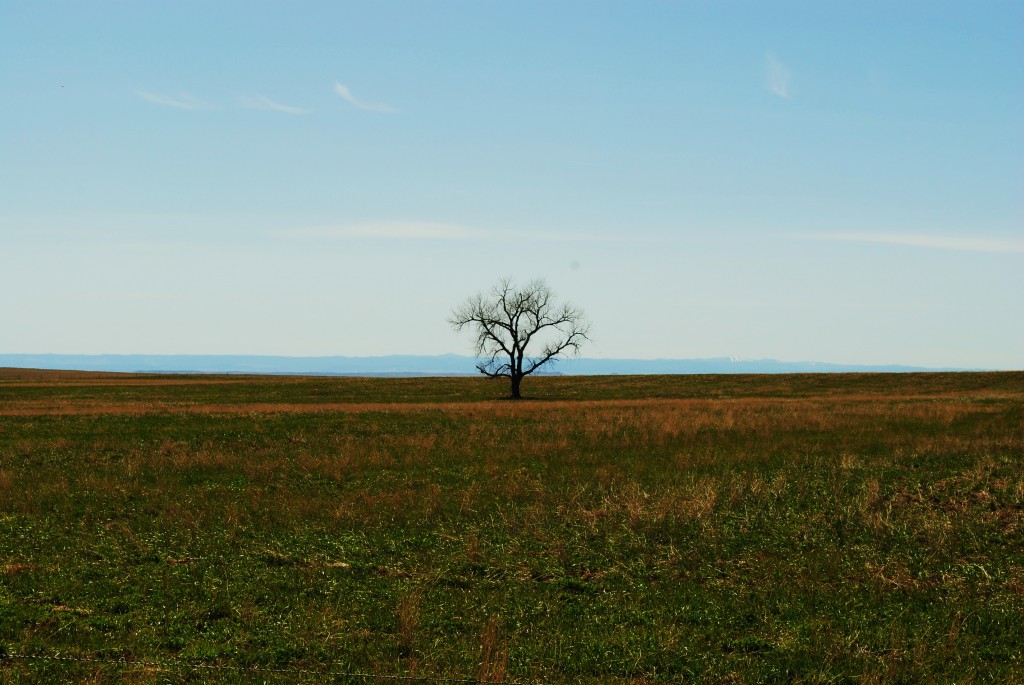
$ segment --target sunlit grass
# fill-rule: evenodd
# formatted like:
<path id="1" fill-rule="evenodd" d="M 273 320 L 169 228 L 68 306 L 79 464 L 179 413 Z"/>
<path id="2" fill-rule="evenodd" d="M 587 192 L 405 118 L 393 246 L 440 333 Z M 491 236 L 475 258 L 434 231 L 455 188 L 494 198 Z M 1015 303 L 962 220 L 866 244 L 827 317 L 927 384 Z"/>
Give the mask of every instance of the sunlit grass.
<path id="1" fill-rule="evenodd" d="M 0 648 L 10 652 L 251 666 L 563 682 L 730 680 L 1015 682 L 1024 673 L 1024 374 L 940 374 L 766 377 L 537 378 L 525 385 L 526 402 L 501 401 L 502 387 L 475 379 L 399 379 L 153 378 L 11 376 L 0 379 Z M 0 666 L 9 680 L 128 679 L 144 682 L 189 679 L 182 670 L 151 672 L 110 663 L 6 660 Z M 261 674 L 260 678 L 317 681 L 315 674 Z"/>

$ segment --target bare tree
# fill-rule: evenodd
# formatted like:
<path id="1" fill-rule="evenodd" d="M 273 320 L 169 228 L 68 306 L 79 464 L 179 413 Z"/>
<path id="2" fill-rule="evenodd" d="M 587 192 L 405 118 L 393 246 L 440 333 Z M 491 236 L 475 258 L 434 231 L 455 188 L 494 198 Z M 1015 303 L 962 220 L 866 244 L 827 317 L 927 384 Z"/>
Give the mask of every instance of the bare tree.
<path id="1" fill-rule="evenodd" d="M 477 294 L 453 310 L 449 322 L 457 332 L 468 327 L 474 332 L 476 354 L 482 361 L 476 365 L 480 372 L 491 378 L 509 378 L 511 382 L 511 398 L 520 399 L 522 379 L 554 359 L 571 354 L 577 354 L 582 343 L 588 339 L 589 325 L 580 309 L 570 304 L 557 304 L 555 296 L 543 280 L 533 280 L 524 287 L 518 287 L 506 277 L 485 294 Z M 541 351 L 528 355 L 527 347 L 532 344 Z"/>

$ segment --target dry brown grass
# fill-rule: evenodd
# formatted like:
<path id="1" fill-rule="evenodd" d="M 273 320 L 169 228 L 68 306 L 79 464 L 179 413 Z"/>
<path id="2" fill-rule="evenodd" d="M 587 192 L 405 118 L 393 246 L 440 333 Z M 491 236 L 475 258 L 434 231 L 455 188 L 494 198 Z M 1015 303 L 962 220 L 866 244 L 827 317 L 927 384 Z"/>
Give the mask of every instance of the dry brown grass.
<path id="1" fill-rule="evenodd" d="M 244 383 L 253 379 L 277 382 L 301 382 L 310 378 L 301 376 L 264 376 L 254 375 L 234 376 L 212 375 L 207 376 L 187 375 L 171 376 L 149 373 L 62 370 L 0 367 L 0 383 L 7 387 L 16 387 L 33 385 L 50 386 L 92 385 L 97 387 L 116 385 L 139 386 L 207 385 L 237 383 Z"/>
<path id="2" fill-rule="evenodd" d="M 481 632 L 480 660 L 477 672 L 477 683 L 504 683 L 507 669 L 508 651 L 507 641 L 501 636 L 498 615 L 491 615 Z"/>
<path id="3" fill-rule="evenodd" d="M 413 588 L 405 591 L 401 596 L 395 611 L 397 623 L 399 655 L 403 658 L 407 658 L 413 655 L 417 645 L 417 638 L 420 622 L 420 606 L 422 599 L 422 588 Z"/>
<path id="4" fill-rule="evenodd" d="M 746 460 L 759 461 L 786 446 L 764 442 L 764 435 L 783 440 L 799 432 L 882 440 L 889 444 L 885 460 L 899 459 L 906 449 L 898 433 L 888 426 L 917 422 L 935 427 L 934 434 L 914 437 L 914 452 L 970 452 L 983 455 L 990 450 L 1024 450 L 1024 431 L 1005 430 L 993 435 L 947 431 L 948 423 L 970 415 L 974 419 L 993 410 L 985 405 L 959 400 L 892 400 L 880 403 L 861 397 L 840 396 L 808 399 L 747 398 L 722 400 L 670 399 L 563 402 L 357 403 L 314 405 L 211 405 L 198 412 L 258 414 L 257 407 L 270 412 L 326 412 L 428 414 L 449 420 L 454 430 L 385 430 L 366 436 L 342 433 L 330 437 L 325 450 L 324 436 L 293 432 L 284 447 L 266 455 L 227 444 L 189 444 L 165 438 L 156 449 L 135 448 L 120 451 L 116 480 L 100 467 L 69 483 L 61 474 L 33 488 L 40 497 L 17 501 L 38 511 L 78 490 L 105 497 L 147 496 L 142 474 L 240 474 L 239 495 L 222 509 L 198 510 L 195 504 L 166 502 L 157 515 L 189 525 L 211 520 L 244 527 L 254 515 L 343 521 L 432 520 L 448 501 L 456 502 L 461 515 L 475 514 L 482 503 L 496 500 L 540 502 L 547 488 L 537 473 L 514 463 L 529 458 L 585 470 L 598 491 L 580 492 L 560 508 L 561 519 L 594 528 L 611 516 L 634 528 L 683 521 L 709 522 L 717 508 L 779 500 L 794 486 L 781 472 L 768 480 L 754 473 L 727 478 L 704 476 L 651 488 L 637 481 L 633 467 L 600 456 L 609 444 L 624 453 L 657 450 L 674 451 L 677 468 L 683 472 L 720 459 L 714 451 L 705 451 L 723 438 L 735 441 L 728 459 L 738 466 Z M 894 492 L 884 497 L 877 479 L 868 479 L 856 500 L 848 500 L 849 515 L 877 532 L 889 526 L 894 512 L 911 506 L 922 512 L 913 525 L 934 544 L 940 545 L 955 525 L 954 513 L 985 505 L 990 492 L 1022 493 L 1024 482 L 1017 480 L 988 484 L 995 463 L 988 457 L 981 459 L 968 477 L 973 495 L 943 498 L 943 509 L 928 508 L 926 493 Z M 341 491 L 334 499 L 308 498 L 300 490 L 275 486 L 300 474 L 342 486 L 366 472 L 427 465 L 439 456 L 462 463 L 475 476 L 456 489 L 438 483 Z M 838 468 L 829 496 L 842 501 L 843 472 L 855 476 L 879 457 L 822 442 L 822 455 L 792 453 L 793 463 L 827 457 Z M 1005 531 L 1018 530 L 1022 524 L 1019 512 L 1004 507 L 984 516 L 999 517 Z M 68 445 L 63 438 L 48 438 L 20 445 L 21 451 L 62 450 Z M 137 409 L 159 413 L 194 412 L 194 408 L 138 403 Z M 0 468 L 0 492 L 8 492 L 16 485 L 12 471 Z M 85 457 L 93 465 L 108 446 L 100 436 Z M 74 409 L 118 412 L 122 407 L 99 404 Z M 489 420 L 476 420 L 482 410 Z"/>
<path id="5" fill-rule="evenodd" d="M 563 516 L 593 527 L 606 516 L 620 517 L 634 527 L 670 521 L 708 521 L 718 505 L 731 507 L 742 501 L 762 502 L 783 497 L 791 485 L 781 473 L 768 480 L 754 474 L 726 479 L 705 477 L 652 489 L 640 485 L 621 464 L 606 459 L 590 464 L 588 454 L 612 443 L 622 452 L 677 448 L 676 465 L 684 470 L 719 459 L 714 452 L 702 452 L 701 435 L 733 435 L 740 441 L 729 457 L 733 463 L 766 458 L 763 436 L 787 436 L 801 431 L 863 436 L 873 432 L 893 446 L 889 454 L 899 458 L 905 447 L 888 426 L 916 421 L 936 427 L 935 434 L 916 437 L 913 447 L 917 452 L 1009 450 L 1024 448 L 1024 433 L 1003 431 L 998 435 L 959 434 L 942 429 L 960 418 L 981 416 L 994 410 L 974 402 L 931 398 L 880 402 L 871 394 L 805 399 L 754 398 L 432 403 L 356 403 L 210 405 L 200 408 L 136 402 L 132 412 L 262 415 L 289 412 L 435 414 L 452 420 L 458 431 L 384 431 L 369 437 L 344 434 L 333 437 L 330 449 L 310 445 L 311 437 L 299 432 L 288 438 L 289 462 L 276 454 L 267 459 L 231 446 L 189 445 L 165 439 L 156 450 L 133 450 L 122 456 L 116 483 L 100 471 L 72 485 L 59 478 L 46 485 L 52 500 L 75 488 L 96 492 L 141 491 L 136 475 L 146 471 L 238 473 L 246 478 L 242 491 L 249 500 L 220 513 L 225 521 L 242 526 L 248 511 L 272 510 L 302 519 L 326 516 L 339 520 L 431 519 L 447 499 L 456 501 L 463 516 L 477 512 L 479 501 L 536 499 L 547 489 L 534 472 L 508 464 L 528 457 L 587 468 L 602 490 L 592 498 L 581 492 L 572 506 L 563 506 Z M 379 470 L 425 464 L 439 454 L 464 463 L 479 475 L 454 492 L 438 484 L 342 492 L 334 501 L 310 500 L 287 488 L 271 489 L 294 471 L 342 485 L 367 469 Z M 885 528 L 894 508 L 922 501 L 918 493 L 898 493 L 883 499 L 877 478 L 867 481 L 850 514 L 873 529 Z M 865 454 L 825 443 L 821 448 L 843 472 L 855 473 L 869 465 Z M 947 510 L 920 517 L 920 530 L 939 541 L 952 526 Z M 45 411 L 120 413 L 126 405 L 97 403 L 62 405 Z M 984 484 L 995 466 L 990 458 L 979 462 L 970 478 Z M 25 452 L 64 447 L 56 440 L 23 445 Z M 13 488 L 14 478 L 7 470 L 0 470 L 0 492 Z M 1000 483 L 1003 491 L 1022 493 L 1024 482 Z M 1008 530 L 1019 525 L 1018 516 L 1002 511 Z M 186 516 L 183 507 L 168 506 L 163 515 Z M 946 510 L 966 507 L 965 501 L 946 499 Z M 983 503 L 987 490 L 980 486 L 974 498 Z M 793 456 L 797 459 L 816 459 L 813 453 Z M 97 453 L 105 447 L 101 438 L 93 447 Z M 488 421 L 475 420 L 483 411 Z"/>
<path id="6" fill-rule="evenodd" d="M 7 575 L 12 575 L 24 572 L 31 572 L 39 569 L 35 566 L 30 564 L 16 563 L 7 563 L 0 566 L 0 573 Z"/>
<path id="7" fill-rule="evenodd" d="M 830 397 L 800 398 L 761 397 L 698 399 L 624 399 L 557 401 L 383 402 L 241 402 L 234 404 L 212 403 L 196 404 L 160 399 L 128 401 L 87 398 L 25 398 L 6 402 L 0 409 L 0 416 L 39 416 L 184 414 L 205 415 L 268 415 L 294 413 L 412 413 L 435 412 L 470 417 L 483 413 L 497 420 L 534 417 L 571 411 L 582 419 L 575 426 L 596 438 L 629 440 L 635 428 L 671 439 L 694 435 L 705 429 L 756 430 L 768 426 L 783 428 L 796 425 L 819 430 L 830 430 L 845 424 L 857 423 L 867 415 L 925 421 L 947 426 L 959 418 L 999 410 L 979 403 L 985 400 L 1004 399 L 1005 393 L 975 392 L 947 397 L 941 395 L 853 394 Z M 183 385 L 202 383 L 179 381 Z"/>
<path id="8" fill-rule="evenodd" d="M 0 468 L 0 494 L 9 492 L 13 490 L 15 483 L 15 477 L 12 472 L 4 468 Z"/>

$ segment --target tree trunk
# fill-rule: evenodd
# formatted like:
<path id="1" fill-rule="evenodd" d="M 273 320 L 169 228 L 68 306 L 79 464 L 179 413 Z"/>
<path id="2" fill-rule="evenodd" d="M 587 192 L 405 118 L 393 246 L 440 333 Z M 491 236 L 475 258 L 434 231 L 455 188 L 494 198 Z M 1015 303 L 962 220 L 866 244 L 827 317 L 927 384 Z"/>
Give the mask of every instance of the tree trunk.
<path id="1" fill-rule="evenodd" d="M 513 371 L 511 375 L 511 397 L 514 399 L 521 399 L 520 385 L 521 385 L 522 376 Z"/>

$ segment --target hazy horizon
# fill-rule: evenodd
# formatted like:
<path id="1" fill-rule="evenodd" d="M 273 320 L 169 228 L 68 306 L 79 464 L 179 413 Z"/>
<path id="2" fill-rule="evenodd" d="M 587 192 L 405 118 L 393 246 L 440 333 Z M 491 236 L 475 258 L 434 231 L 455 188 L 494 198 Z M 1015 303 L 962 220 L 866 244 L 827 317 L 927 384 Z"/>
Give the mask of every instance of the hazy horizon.
<path id="1" fill-rule="evenodd" d="M 0 353 L 333 355 L 468 354 L 473 348 L 445 322 L 452 307 L 506 275 L 521 281 L 543 276 L 560 297 L 582 307 L 593 325 L 585 357 L 619 359 L 774 359 L 937 368 L 1024 369 L 1024 52 L 1020 40 L 1024 3 L 866 2 L 849 5 L 781 3 L 596 3 L 350 2 L 129 4 L 98 2 L 9 3 L 0 20 L 0 150 L 0 286 L 6 292 Z"/>
<path id="2" fill-rule="evenodd" d="M 0 367 L 34 369 L 155 373 L 215 373 L 319 375 L 478 375 L 476 363 L 481 359 L 470 355 L 447 353 L 437 355 L 319 356 L 207 355 L 154 355 L 136 354 L 118 355 L 0 354 Z M 755 373 L 765 374 L 792 373 L 974 371 L 1013 371 L 1017 369 L 995 369 L 952 367 L 932 367 L 892 364 L 859 365 L 817 360 L 744 359 L 731 357 L 691 358 L 598 358 L 585 356 L 556 359 L 538 371 L 543 374 L 587 375 L 710 374 Z"/>

